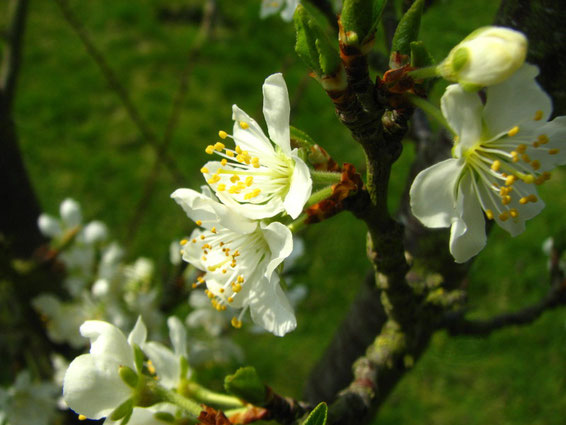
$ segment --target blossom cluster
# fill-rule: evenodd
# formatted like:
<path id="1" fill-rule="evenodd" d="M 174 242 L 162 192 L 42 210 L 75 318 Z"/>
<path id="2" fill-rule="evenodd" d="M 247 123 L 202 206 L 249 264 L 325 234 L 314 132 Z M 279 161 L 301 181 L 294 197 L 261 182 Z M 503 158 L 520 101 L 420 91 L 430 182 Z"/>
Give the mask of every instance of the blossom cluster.
<path id="1" fill-rule="evenodd" d="M 410 193 L 413 214 L 426 226 L 432 228 L 451 227 L 450 251 L 457 262 L 465 262 L 478 253 L 486 244 L 486 219 L 491 220 L 514 236 L 524 231 L 526 221 L 539 213 L 545 207 L 537 192 L 537 187 L 551 178 L 551 172 L 556 166 L 566 163 L 566 150 L 562 147 L 566 134 L 566 117 L 557 117 L 551 120 L 553 102 L 536 81 L 539 71 L 536 66 L 524 62 L 527 43 L 523 34 L 506 28 L 490 27 L 474 32 L 452 51 L 448 57 L 439 67 L 440 74 L 459 83 L 447 87 L 441 99 L 441 110 L 454 142 L 452 157 L 423 170 L 414 180 Z"/>
<path id="2" fill-rule="evenodd" d="M 263 113 L 267 123 L 269 138 L 257 123 L 236 105 L 232 107 L 234 124 L 232 135 L 220 130 L 218 141 L 206 147 L 205 152 L 221 159 L 207 162 L 200 170 L 209 186 L 203 186 L 201 193 L 191 189 L 178 189 L 171 196 L 198 226 L 187 239 L 181 241 L 183 259 L 202 271 L 193 284 L 195 288 L 205 283 L 205 292 L 218 312 L 229 308 L 242 310 L 239 315 L 231 319 L 233 327 L 241 327 L 243 315 L 249 309 L 253 321 L 274 335 L 281 336 L 296 328 L 296 321 L 292 307 L 282 289 L 278 271 L 293 249 L 293 238 L 290 229 L 279 221 L 277 217 L 288 216 L 294 219 L 298 217 L 311 194 L 312 182 L 308 166 L 299 156 L 298 150 L 290 147 L 290 107 L 287 88 L 281 73 L 267 77 L 263 86 Z M 226 147 L 226 140 L 233 140 L 234 147 Z"/>

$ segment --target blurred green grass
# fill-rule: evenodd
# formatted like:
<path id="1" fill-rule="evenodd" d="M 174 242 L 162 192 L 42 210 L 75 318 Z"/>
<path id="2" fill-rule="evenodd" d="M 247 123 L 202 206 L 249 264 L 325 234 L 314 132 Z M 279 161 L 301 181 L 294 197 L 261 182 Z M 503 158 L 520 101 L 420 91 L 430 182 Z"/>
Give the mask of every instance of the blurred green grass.
<path id="1" fill-rule="evenodd" d="M 142 255 L 158 260 L 159 270 L 166 270 L 169 243 L 190 231 L 189 221 L 168 195 L 179 186 L 162 167 L 138 230 L 126 239 L 156 153 L 145 143 L 79 41 L 65 21 L 54 2 L 32 2 L 15 113 L 24 158 L 44 211 L 55 213 L 62 198 L 70 196 L 82 203 L 86 218 L 106 221 L 115 237 L 128 248 L 130 259 Z M 379 416 L 379 424 L 563 424 L 559 412 L 566 412 L 566 311 L 553 311 L 529 327 L 503 330 L 485 339 L 453 338 L 438 333 L 427 353 L 395 391 Z M 294 29 L 276 17 L 262 21 L 258 19 L 259 2 L 220 0 L 214 35 L 194 61 L 181 118 L 169 149 L 185 179 L 184 186 L 195 188 L 202 184 L 199 168 L 206 159 L 203 148 L 215 139 L 218 130 L 231 128 L 231 103 L 236 103 L 261 122 L 261 84 L 267 75 L 283 70 L 294 104 L 292 124 L 310 134 L 340 162 L 350 162 L 363 169 L 361 152 L 335 118 L 330 102 L 293 53 Z M 238 332 L 237 339 L 246 347 L 248 363 L 255 365 L 263 378 L 278 391 L 300 398 L 302 384 L 344 315 L 368 267 L 365 257 L 365 227 L 347 213 L 308 229 L 305 235 L 310 265 L 299 281 L 308 285 L 310 294 L 298 310 L 299 329 L 284 338 Z M 73 0 L 73 9 L 124 85 L 146 121 L 160 137 L 164 133 L 177 85 L 191 44 L 198 30 L 198 21 L 168 21 L 160 18 L 160 10 L 199 10 L 200 0 L 152 0 L 99 2 Z M 481 317 L 526 305 L 546 293 L 547 278 L 545 262 L 540 247 L 546 236 L 563 230 L 565 172 L 558 170 L 541 191 L 549 206 L 528 225 L 525 233 L 514 239 L 498 229 L 491 233 L 489 245 L 475 263 L 469 281 L 470 303 L 474 316 Z M 498 1 L 453 2 L 438 0 L 423 18 L 422 37 L 436 59 L 442 58 L 456 42 L 476 27 L 492 22 Z M 400 195 L 413 150 L 410 145 L 395 168 L 391 196 L 392 209 Z"/>

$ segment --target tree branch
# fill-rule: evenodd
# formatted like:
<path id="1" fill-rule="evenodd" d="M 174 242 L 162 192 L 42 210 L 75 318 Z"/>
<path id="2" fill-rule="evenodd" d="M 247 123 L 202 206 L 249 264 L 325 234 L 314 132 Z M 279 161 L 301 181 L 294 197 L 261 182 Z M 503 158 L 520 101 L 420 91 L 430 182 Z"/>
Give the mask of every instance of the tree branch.
<path id="1" fill-rule="evenodd" d="M 140 132 L 143 138 L 155 151 L 158 157 L 160 157 L 167 169 L 178 184 L 183 184 L 185 180 L 174 160 L 165 152 L 160 156 L 159 140 L 151 128 L 146 123 L 139 113 L 132 101 L 129 94 L 122 85 L 108 63 L 103 55 L 94 44 L 83 26 L 69 6 L 68 0 L 54 0 L 59 7 L 65 19 L 82 42 L 87 52 L 99 67 L 109 86 L 116 94 L 121 101 L 129 116 Z"/>
<path id="2" fill-rule="evenodd" d="M 7 43 L 4 54 L 2 70 L 0 78 L 0 90 L 2 93 L 2 100 L 6 108 L 10 109 L 14 99 L 21 60 L 22 45 L 28 7 L 28 0 L 12 0 L 10 4 L 11 12 L 11 16 L 10 25 L 6 35 Z"/>

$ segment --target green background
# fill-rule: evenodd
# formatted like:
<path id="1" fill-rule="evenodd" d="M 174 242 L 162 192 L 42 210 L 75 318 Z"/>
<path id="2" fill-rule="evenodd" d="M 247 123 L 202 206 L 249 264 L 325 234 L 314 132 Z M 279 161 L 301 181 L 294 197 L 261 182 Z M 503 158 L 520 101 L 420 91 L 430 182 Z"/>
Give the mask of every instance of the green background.
<path id="1" fill-rule="evenodd" d="M 106 221 L 114 237 L 128 249 L 128 257 L 148 256 L 156 261 L 161 274 L 168 270 L 168 243 L 190 232 L 192 224 L 168 195 L 180 186 L 197 188 L 203 183 L 199 169 L 207 159 L 204 150 L 220 129 L 231 130 L 231 106 L 234 102 L 263 124 L 261 113 L 261 83 L 271 73 L 284 72 L 293 105 L 291 124 L 307 132 L 339 162 L 351 162 L 363 170 L 362 153 L 335 117 L 330 101 L 294 53 L 294 27 L 276 16 L 260 21 L 258 0 L 221 0 L 212 35 L 193 61 L 178 126 L 168 150 L 185 179 L 177 183 L 162 164 L 158 170 L 154 191 L 137 228 L 131 225 L 156 157 L 135 126 L 53 1 L 32 1 L 25 40 L 24 57 L 15 108 L 15 118 L 25 161 L 44 211 L 55 214 L 62 199 L 71 196 L 81 203 L 86 218 Z M 396 389 L 379 415 L 379 424 L 562 424 L 566 407 L 566 310 L 549 312 L 531 326 L 506 329 L 483 339 L 436 334 L 428 352 Z M 308 250 L 304 273 L 296 279 L 309 287 L 309 295 L 297 310 L 298 329 L 284 338 L 237 331 L 235 337 L 247 350 L 247 363 L 256 366 L 262 378 L 280 393 L 300 398 L 302 384 L 347 310 L 369 265 L 365 257 L 365 229 L 347 212 L 306 230 L 304 236 Z M 110 1 L 74 1 L 70 3 L 147 123 L 160 139 L 163 135 L 188 52 L 198 31 L 199 19 L 164 19 L 165 12 L 200 11 L 201 1 L 114 0 Z M 517 309 L 545 295 L 549 279 L 541 244 L 547 236 L 563 230 L 565 201 L 562 195 L 566 175 L 560 169 L 540 191 L 548 207 L 527 226 L 527 231 L 515 239 L 496 228 L 487 247 L 474 264 L 468 283 L 472 317 L 487 317 L 493 313 Z M 437 61 L 471 30 L 492 23 L 499 2 L 490 0 L 468 2 L 440 0 L 425 13 L 421 36 Z M 395 209 L 412 155 L 412 145 L 407 142 L 403 156 L 393 171 L 391 209 Z M 4 27 L 7 7 L 4 1 L 0 7 L 1 22 Z M 222 370 L 209 372 L 215 385 Z M 378 49 L 384 45 L 381 37 L 376 44 Z"/>

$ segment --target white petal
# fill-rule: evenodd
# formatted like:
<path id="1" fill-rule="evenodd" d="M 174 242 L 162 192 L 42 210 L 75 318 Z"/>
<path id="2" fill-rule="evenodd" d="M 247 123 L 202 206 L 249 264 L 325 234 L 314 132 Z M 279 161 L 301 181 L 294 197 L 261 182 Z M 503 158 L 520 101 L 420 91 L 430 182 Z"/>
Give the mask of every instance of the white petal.
<path id="1" fill-rule="evenodd" d="M 107 322 L 90 320 L 83 323 L 80 328 L 80 333 L 91 340 L 91 345 L 90 352 L 97 363 L 102 367 L 107 364 L 125 365 L 135 369 L 132 347 L 128 343 L 122 332 L 115 326 Z"/>
<path id="2" fill-rule="evenodd" d="M 107 226 L 103 222 L 99 221 L 93 221 L 86 225 L 83 231 L 84 239 L 87 244 L 93 244 L 97 243 L 102 242 L 107 238 L 108 232 Z"/>
<path id="3" fill-rule="evenodd" d="M 281 16 L 284 21 L 288 22 L 292 21 L 294 13 L 295 10 L 299 2 L 299 0 L 286 0 L 286 4 L 285 8 L 281 11 Z"/>
<path id="4" fill-rule="evenodd" d="M 218 192 L 217 194 L 220 201 L 232 210 L 235 210 L 244 217 L 251 220 L 259 220 L 272 217 L 284 211 L 285 209 L 284 204 L 280 197 L 274 197 L 265 204 L 239 203 L 230 196 L 225 194 L 224 192 Z M 243 233 L 249 233 L 248 231 Z"/>
<path id="5" fill-rule="evenodd" d="M 269 140 L 265 135 L 263 131 L 256 121 L 236 105 L 232 106 L 233 114 L 232 118 L 235 120 L 233 128 L 233 136 L 236 143 L 241 146 L 243 150 L 247 150 L 251 152 L 263 152 L 266 154 L 274 155 L 274 151 L 273 146 Z M 240 124 L 242 122 L 248 124 L 248 128 L 243 129 Z"/>
<path id="6" fill-rule="evenodd" d="M 254 288 L 255 295 L 250 306 L 252 321 L 277 336 L 282 336 L 296 328 L 297 324 L 293 309 L 279 285 L 279 278 L 275 273 L 269 282 L 266 279 Z"/>
<path id="7" fill-rule="evenodd" d="M 147 338 L 147 329 L 142 319 L 142 315 L 139 315 L 135 325 L 128 337 L 128 342 L 131 347 L 134 343 L 140 347 L 144 344 Z"/>
<path id="8" fill-rule="evenodd" d="M 462 178 L 459 185 L 458 200 L 458 206 L 461 216 L 455 218 L 451 228 L 450 243 L 450 251 L 457 263 L 462 263 L 467 261 L 481 251 L 486 244 L 485 221 L 483 213 L 478 197 L 472 186 L 471 173 L 466 173 Z"/>
<path id="9" fill-rule="evenodd" d="M 269 135 L 272 141 L 281 148 L 286 155 L 291 155 L 289 121 L 290 123 L 290 107 L 288 91 L 285 81 L 281 73 L 277 73 L 268 77 L 263 84 L 263 112 L 268 128 Z"/>
<path id="10" fill-rule="evenodd" d="M 410 192 L 410 202 L 413 215 L 421 221 L 426 227 L 435 228 L 447 227 L 451 226 L 453 217 L 457 217 L 458 214 L 455 209 L 456 203 L 456 186 L 459 176 L 462 171 L 463 163 L 457 159 L 448 159 L 432 166 L 420 172 L 416 177 L 412 185 Z"/>
<path id="11" fill-rule="evenodd" d="M 187 337 L 186 330 L 183 324 L 176 316 L 172 316 L 168 318 L 167 322 L 169 329 L 170 340 L 171 340 L 174 350 L 175 354 L 178 356 L 187 356 L 187 348 L 186 343 Z"/>
<path id="12" fill-rule="evenodd" d="M 280 9 L 282 4 L 281 1 L 267 0 L 262 0 L 262 2 L 260 12 L 260 17 L 263 19 L 273 14 L 277 13 L 279 9 Z"/>
<path id="13" fill-rule="evenodd" d="M 92 355 L 86 354 L 73 359 L 65 375 L 63 385 L 63 397 L 68 406 L 76 412 L 92 419 L 99 419 L 108 415 L 116 408 L 132 396 L 132 391 L 122 380 L 118 373 L 118 365 L 112 370 L 99 369 Z"/>
<path id="14" fill-rule="evenodd" d="M 45 214 L 41 214 L 38 219 L 38 225 L 39 229 L 43 235 L 53 238 L 61 235 L 62 231 L 61 227 L 57 219 L 49 215 Z"/>
<path id="15" fill-rule="evenodd" d="M 559 116 L 537 129 L 538 134 L 545 134 L 550 140 L 548 144 L 544 145 L 545 148 L 550 149 L 558 149 L 558 153 L 554 155 L 549 155 L 546 150 L 543 154 L 546 158 L 540 160 L 542 166 L 541 169 L 549 171 L 557 165 L 562 165 L 566 164 L 566 146 L 564 142 L 566 139 L 566 116 Z M 531 159 L 535 159 L 534 155 Z M 534 149 L 535 152 L 538 149 Z"/>
<path id="16" fill-rule="evenodd" d="M 531 125 L 535 123 L 534 118 L 538 111 L 542 111 L 541 122 L 545 122 L 552 113 L 552 102 L 550 98 L 537 83 L 535 79 L 539 72 L 536 66 L 526 63 L 508 79 L 497 85 L 487 88 L 487 100 L 484 110 L 484 120 L 487 126 L 490 138 L 506 132 L 518 125 L 520 132 L 521 125 Z"/>
<path id="17" fill-rule="evenodd" d="M 441 106 L 442 112 L 452 130 L 457 134 L 459 139 L 456 144 L 460 144 L 464 148 L 468 148 L 472 146 L 480 139 L 482 130 L 481 117 L 482 103 L 477 93 L 471 93 L 464 91 L 460 85 L 455 84 L 447 87 L 445 92 L 441 99 Z"/>
<path id="18" fill-rule="evenodd" d="M 70 228 L 75 227 L 80 225 L 82 221 L 82 215 L 80 206 L 74 199 L 68 198 L 61 203 L 60 208 L 60 215 L 65 225 Z"/>
<path id="19" fill-rule="evenodd" d="M 153 342 L 149 342 L 144 345 L 143 350 L 155 367 L 156 373 L 162 385 L 170 389 L 176 388 L 180 378 L 180 360 L 170 349 L 159 343 Z"/>
<path id="20" fill-rule="evenodd" d="M 292 233 L 288 227 L 278 222 L 274 222 L 266 226 L 264 223 L 261 223 L 261 227 L 266 241 L 271 252 L 271 258 L 267 266 L 265 276 L 269 279 L 276 268 L 280 264 L 291 254 L 293 247 L 293 240 Z"/>
<path id="21" fill-rule="evenodd" d="M 302 211 L 305 204 L 311 195 L 312 189 L 312 181 L 308 167 L 294 152 L 291 156 L 295 162 L 295 166 L 291 180 L 291 184 L 288 192 L 285 198 L 284 203 L 285 210 L 294 220 L 298 217 Z"/>

